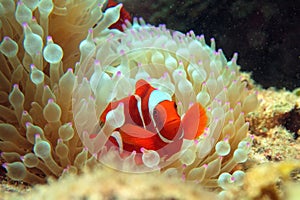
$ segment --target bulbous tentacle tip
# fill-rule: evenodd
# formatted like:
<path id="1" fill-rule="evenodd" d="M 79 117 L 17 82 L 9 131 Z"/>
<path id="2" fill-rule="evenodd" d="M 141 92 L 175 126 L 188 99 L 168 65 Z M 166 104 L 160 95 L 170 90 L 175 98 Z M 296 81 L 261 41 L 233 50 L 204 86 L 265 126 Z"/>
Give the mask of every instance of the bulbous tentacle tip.
<path id="1" fill-rule="evenodd" d="M 27 173 L 26 167 L 25 167 L 23 163 L 19 162 L 14 162 L 12 163 L 6 163 L 2 164 L 2 167 L 6 169 L 7 173 L 7 176 L 11 178 L 13 180 L 17 181 L 21 181 L 26 177 Z"/>
<path id="2" fill-rule="evenodd" d="M 7 164 L 8 163 L 3 163 L 1 166 L 7 170 L 7 166 L 8 168 Z M 2 155 L 2 152 L 1 153 Z M 1 155 L 1 157 L 2 157 L 2 156 Z"/>
<path id="3" fill-rule="evenodd" d="M 142 160 L 145 165 L 146 166 L 150 168 L 154 168 L 158 167 L 158 166 L 160 162 L 160 156 L 156 151 L 150 150 L 146 150 L 145 148 L 141 148 L 141 152 L 143 153 L 142 158 Z"/>

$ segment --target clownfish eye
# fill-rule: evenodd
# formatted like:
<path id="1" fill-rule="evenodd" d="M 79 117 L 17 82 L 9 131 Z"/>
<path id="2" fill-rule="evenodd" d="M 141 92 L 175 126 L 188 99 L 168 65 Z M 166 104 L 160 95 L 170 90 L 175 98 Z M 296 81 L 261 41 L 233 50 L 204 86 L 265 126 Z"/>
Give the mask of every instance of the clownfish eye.
<path id="1" fill-rule="evenodd" d="M 153 110 L 153 117 L 156 118 L 158 114 L 158 112 L 156 108 Z"/>
<path id="2" fill-rule="evenodd" d="M 178 104 L 174 103 L 174 108 L 177 109 L 177 105 Z"/>

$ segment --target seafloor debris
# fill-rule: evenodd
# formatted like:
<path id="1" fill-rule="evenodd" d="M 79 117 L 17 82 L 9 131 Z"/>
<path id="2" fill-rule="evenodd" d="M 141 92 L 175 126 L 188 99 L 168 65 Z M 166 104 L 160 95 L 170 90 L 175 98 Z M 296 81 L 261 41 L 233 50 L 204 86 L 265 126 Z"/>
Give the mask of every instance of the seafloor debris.
<path id="1" fill-rule="evenodd" d="M 291 131 L 294 137 L 294 139 L 297 139 L 299 137 L 300 133 L 300 109 L 298 105 L 296 105 L 293 109 L 288 112 L 284 114 L 280 120 L 281 124 L 288 130 Z"/>

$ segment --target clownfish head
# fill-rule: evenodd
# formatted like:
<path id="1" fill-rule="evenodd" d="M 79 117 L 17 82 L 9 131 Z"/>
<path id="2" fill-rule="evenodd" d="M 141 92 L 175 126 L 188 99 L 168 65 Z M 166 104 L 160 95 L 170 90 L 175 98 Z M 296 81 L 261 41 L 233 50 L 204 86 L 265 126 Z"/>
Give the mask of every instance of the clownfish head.
<path id="1" fill-rule="evenodd" d="M 182 131 L 180 130 L 181 122 L 180 116 L 178 115 L 177 111 L 177 107 L 174 101 L 164 100 L 156 105 L 153 111 L 153 123 L 155 124 L 157 131 L 163 139 L 172 140 L 179 137 L 182 137 Z"/>

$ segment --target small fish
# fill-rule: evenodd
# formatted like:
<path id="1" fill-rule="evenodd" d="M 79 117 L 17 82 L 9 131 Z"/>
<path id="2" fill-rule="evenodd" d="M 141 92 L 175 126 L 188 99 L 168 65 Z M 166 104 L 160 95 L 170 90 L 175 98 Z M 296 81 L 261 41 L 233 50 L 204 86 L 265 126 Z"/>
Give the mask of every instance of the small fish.
<path id="1" fill-rule="evenodd" d="M 160 155 L 169 157 L 180 151 L 183 140 L 184 139 L 192 140 L 200 136 L 204 131 L 207 121 L 207 117 L 204 108 L 198 103 L 194 103 L 185 114 L 183 118 L 178 115 L 176 103 L 172 99 L 170 95 L 151 86 L 149 83 L 142 79 L 137 81 L 134 94 L 117 101 L 111 102 L 106 108 L 100 117 L 100 122 L 105 123 L 107 113 L 118 106 L 120 102 L 124 104 L 125 124 L 114 131 L 121 133 L 117 136 L 112 134 L 109 139 L 112 144 L 128 152 L 136 151 L 137 153 L 141 153 L 144 149 L 157 151 Z"/>
<path id="2" fill-rule="evenodd" d="M 120 17 L 118 21 L 110 26 L 109 28 L 113 29 L 117 29 L 121 31 L 123 31 L 122 24 L 124 24 L 126 20 L 131 21 L 131 17 L 129 13 L 124 7 L 124 5 L 121 9 L 120 13 Z M 119 4 L 119 3 L 116 2 L 112 0 L 108 0 L 107 4 L 106 9 L 112 7 L 113 7 Z"/>

